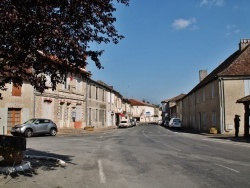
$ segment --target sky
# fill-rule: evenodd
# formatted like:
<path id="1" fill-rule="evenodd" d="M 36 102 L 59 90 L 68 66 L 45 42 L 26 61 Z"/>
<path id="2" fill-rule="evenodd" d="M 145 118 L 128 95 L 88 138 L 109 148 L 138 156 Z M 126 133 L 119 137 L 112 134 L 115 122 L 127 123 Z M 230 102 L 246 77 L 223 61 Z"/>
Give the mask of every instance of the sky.
<path id="1" fill-rule="evenodd" d="M 130 0 L 130 6 L 125 6 L 119 3 L 116 7 L 117 9 L 114 15 L 117 19 L 115 26 L 119 33 L 126 37 L 117 44 L 93 45 L 91 49 L 104 50 L 104 52 L 100 59 L 104 69 L 98 69 L 92 62 L 87 66 L 87 70 L 92 72 L 92 80 L 101 80 L 112 87 L 126 98 L 133 98 L 139 100 L 145 100 L 153 104 L 161 104 L 161 101 L 174 97 L 182 93 L 186 94 L 194 88 L 199 82 L 199 70 L 205 70 L 209 73 L 233 53 L 238 50 L 238 45 L 241 39 L 250 39 L 250 18 L 249 14 L 250 0 L 140 0 Z"/>

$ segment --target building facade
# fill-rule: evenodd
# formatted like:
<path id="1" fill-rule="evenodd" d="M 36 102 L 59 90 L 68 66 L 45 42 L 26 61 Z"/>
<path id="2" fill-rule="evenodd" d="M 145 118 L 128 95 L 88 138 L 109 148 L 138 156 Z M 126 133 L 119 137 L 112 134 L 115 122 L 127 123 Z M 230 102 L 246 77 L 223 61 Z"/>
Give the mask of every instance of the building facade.
<path id="1" fill-rule="evenodd" d="M 159 114 L 161 114 L 161 112 L 158 106 L 151 104 L 148 103 L 144 101 L 141 101 L 133 99 L 129 99 L 130 102 L 132 107 L 132 117 L 138 121 L 136 122 L 156 122 L 159 118 Z"/>
<path id="2" fill-rule="evenodd" d="M 234 116 L 237 114 L 244 118 L 244 108 L 236 102 L 239 98 L 249 95 L 250 91 L 250 39 L 245 40 L 241 40 L 239 46 L 239 50 L 238 50 L 230 56 L 209 74 L 202 79 L 181 101 L 182 105 L 183 127 L 194 129 L 207 132 L 213 127 L 217 129 L 219 133 L 229 133 L 234 131 Z M 240 126 L 240 133 L 243 133 L 243 126 Z"/>
<path id="3" fill-rule="evenodd" d="M 58 84 L 56 90 L 52 90 L 49 86 L 50 82 L 49 77 L 46 84 L 50 88 L 41 93 L 37 92 L 28 82 L 24 82 L 21 87 L 16 87 L 12 84 L 7 84 L 6 86 L 7 90 L 2 92 L 3 100 L 0 100 L 0 125 L 1 123 L 0 134 L 8 134 L 13 126 L 17 124 L 20 124 L 32 118 L 46 118 L 50 119 L 56 123 L 59 129 L 66 128 L 83 128 L 87 126 L 99 127 L 114 126 L 118 122 L 120 117 L 115 115 L 123 111 L 122 108 L 122 104 L 125 103 L 121 94 L 113 89 L 114 88 L 100 81 L 95 81 L 90 78 L 90 73 L 83 69 L 80 75 L 68 75 L 64 84 Z"/>

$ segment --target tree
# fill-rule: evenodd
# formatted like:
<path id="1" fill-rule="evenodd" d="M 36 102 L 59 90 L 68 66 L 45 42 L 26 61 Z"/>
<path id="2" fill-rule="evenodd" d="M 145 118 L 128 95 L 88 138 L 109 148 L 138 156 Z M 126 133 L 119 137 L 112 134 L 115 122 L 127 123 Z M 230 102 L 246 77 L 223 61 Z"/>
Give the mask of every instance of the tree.
<path id="1" fill-rule="evenodd" d="M 129 0 L 0 0 L 0 74 L 1 78 L 0 83 L 0 89 L 4 89 L 6 83 L 12 83 L 16 86 L 21 86 L 24 80 L 28 80 L 35 89 L 41 92 L 47 89 L 46 82 L 46 74 L 51 78 L 51 87 L 55 90 L 57 83 L 63 83 L 68 73 L 72 74 L 77 73 L 88 64 L 87 60 L 90 59 L 94 62 L 98 68 L 103 68 L 99 59 L 104 50 L 94 51 L 89 48 L 90 43 L 108 43 L 112 42 L 116 44 L 124 37 L 120 35 L 114 26 L 116 19 L 113 14 L 116 9 L 113 3 L 115 1 L 127 5 L 129 4 Z"/>

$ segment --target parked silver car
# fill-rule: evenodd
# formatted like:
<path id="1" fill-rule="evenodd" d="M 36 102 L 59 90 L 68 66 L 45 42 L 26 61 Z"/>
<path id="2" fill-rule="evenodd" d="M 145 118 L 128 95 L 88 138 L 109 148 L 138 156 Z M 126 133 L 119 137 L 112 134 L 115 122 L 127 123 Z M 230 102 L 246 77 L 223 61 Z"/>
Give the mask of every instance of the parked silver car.
<path id="1" fill-rule="evenodd" d="M 54 136 L 57 134 L 58 128 L 57 130 L 57 125 L 52 121 L 49 119 L 38 118 L 34 118 L 29 120 L 24 123 L 19 125 L 15 125 L 11 130 L 11 134 L 14 136 L 21 135 L 28 137 L 30 137 L 35 134 L 49 134 L 53 136 Z"/>

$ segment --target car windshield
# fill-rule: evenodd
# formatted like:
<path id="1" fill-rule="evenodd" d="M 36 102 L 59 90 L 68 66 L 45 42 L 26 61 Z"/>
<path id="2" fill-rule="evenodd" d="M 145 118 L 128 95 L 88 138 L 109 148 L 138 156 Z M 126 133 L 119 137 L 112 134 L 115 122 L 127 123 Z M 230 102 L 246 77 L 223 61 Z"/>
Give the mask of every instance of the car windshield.
<path id="1" fill-rule="evenodd" d="M 36 119 L 31 119 L 25 122 L 23 123 L 25 124 L 29 124 L 34 123 Z"/>
<path id="2" fill-rule="evenodd" d="M 174 119 L 173 122 L 177 122 L 176 123 L 181 121 L 179 120 L 181 119 Z"/>

